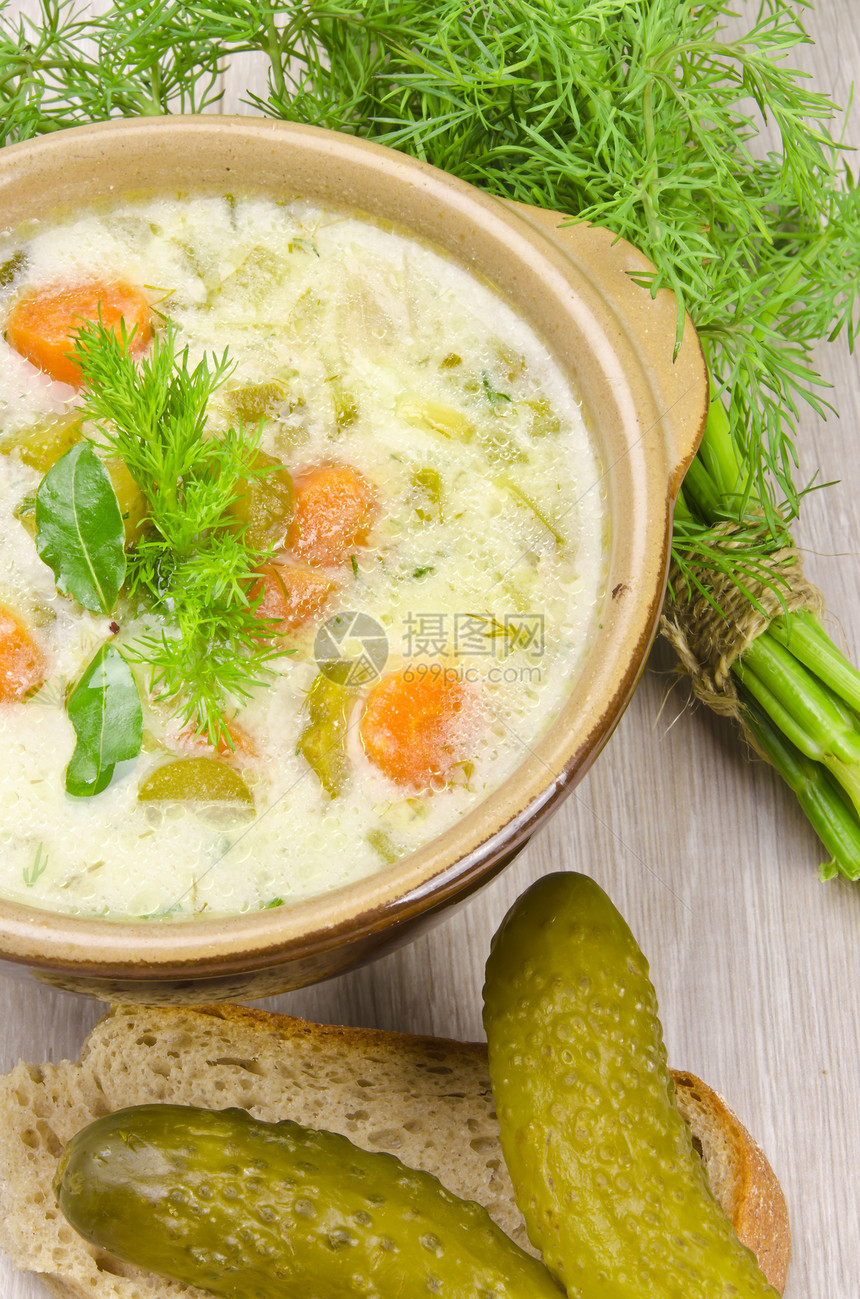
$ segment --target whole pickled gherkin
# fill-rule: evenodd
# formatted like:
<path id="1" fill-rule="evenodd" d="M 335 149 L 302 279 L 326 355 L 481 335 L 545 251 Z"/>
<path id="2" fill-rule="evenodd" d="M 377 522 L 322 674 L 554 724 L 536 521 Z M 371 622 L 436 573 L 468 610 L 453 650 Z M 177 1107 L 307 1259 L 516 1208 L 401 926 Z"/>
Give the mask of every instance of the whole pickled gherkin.
<path id="1" fill-rule="evenodd" d="M 702 1164 L 676 1106 L 648 964 L 627 925 L 603 890 L 590 878 L 571 871 L 543 877 L 517 900 L 494 938 L 486 970 L 484 1021 L 489 1047 L 490 1074 L 505 1158 L 530 1238 L 573 1299 L 779 1299 L 712 1194 Z"/>
<path id="2" fill-rule="evenodd" d="M 129 1108 L 98 1119 L 73 1137 L 62 1153 L 54 1188 L 61 1211 L 80 1235 L 122 1259 L 228 1299 L 398 1299 L 440 1296 L 444 1299 L 559 1299 L 558 1288 L 542 1264 L 522 1251 L 498 1229 L 481 1206 L 456 1198 L 431 1175 L 407 1168 L 394 1155 L 365 1152 L 340 1135 L 310 1130 L 290 1121 L 273 1124 L 256 1120 L 240 1108 L 216 1112 L 178 1105 L 150 1104 Z"/>

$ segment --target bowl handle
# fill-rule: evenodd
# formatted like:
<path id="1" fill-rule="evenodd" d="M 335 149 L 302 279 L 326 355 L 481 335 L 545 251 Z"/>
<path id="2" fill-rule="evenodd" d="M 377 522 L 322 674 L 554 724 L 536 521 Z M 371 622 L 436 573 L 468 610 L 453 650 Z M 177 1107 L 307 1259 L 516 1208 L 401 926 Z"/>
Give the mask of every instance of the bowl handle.
<path id="1" fill-rule="evenodd" d="M 532 226 L 540 229 L 589 281 L 611 309 L 650 380 L 663 412 L 662 424 L 669 438 L 676 465 L 668 488 L 674 500 L 704 431 L 709 395 L 707 369 L 699 340 L 690 317 L 685 315 L 681 345 L 675 356 L 677 313 L 675 294 L 663 288 L 654 296 L 632 277 L 653 273 L 654 267 L 634 246 L 605 229 L 556 212 L 503 199 L 503 203 Z"/>

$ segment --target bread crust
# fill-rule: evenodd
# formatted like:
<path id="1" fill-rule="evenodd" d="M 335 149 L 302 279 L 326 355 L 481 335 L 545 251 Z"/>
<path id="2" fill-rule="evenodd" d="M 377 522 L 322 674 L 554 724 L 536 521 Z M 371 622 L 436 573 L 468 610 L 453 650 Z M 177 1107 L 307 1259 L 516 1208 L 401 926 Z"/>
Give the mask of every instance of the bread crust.
<path id="1" fill-rule="evenodd" d="M 201 1292 L 112 1261 L 71 1232 L 54 1206 L 51 1183 L 61 1145 L 91 1118 L 124 1106 L 162 1100 L 220 1108 L 236 1103 L 267 1121 L 285 1118 L 343 1133 L 365 1149 L 387 1150 L 435 1174 L 454 1193 L 481 1202 L 504 1231 L 532 1254 L 503 1159 L 488 1073 L 486 1044 L 316 1023 L 231 1003 L 191 1008 L 116 1006 L 91 1030 L 77 1062 L 40 1066 L 19 1064 L 0 1084 L 0 1242 L 18 1267 L 39 1273 L 57 1299 L 205 1299 Z M 782 1294 L 790 1251 L 788 1216 L 779 1183 L 760 1149 L 718 1095 L 692 1074 L 672 1071 L 679 1109 L 689 1123 L 717 1197 L 772 1284 Z"/>
<path id="2" fill-rule="evenodd" d="M 760 1147 L 718 1094 L 699 1078 L 687 1071 L 672 1071 L 678 1108 L 696 1138 L 715 1193 L 731 1219 L 738 1237 L 756 1255 L 761 1269 L 780 1294 L 784 1292 L 791 1251 L 790 1227 L 786 1202 L 779 1181 Z"/>

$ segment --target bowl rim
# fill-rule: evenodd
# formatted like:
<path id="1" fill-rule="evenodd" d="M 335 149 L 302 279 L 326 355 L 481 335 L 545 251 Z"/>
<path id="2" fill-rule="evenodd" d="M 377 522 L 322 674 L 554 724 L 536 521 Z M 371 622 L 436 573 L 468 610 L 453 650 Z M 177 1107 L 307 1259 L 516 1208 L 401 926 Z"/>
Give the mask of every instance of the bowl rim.
<path id="1" fill-rule="evenodd" d="M 39 967 L 91 971 L 126 971 L 143 980 L 272 967 L 288 959 L 313 956 L 401 924 L 473 888 L 541 825 L 596 758 L 632 695 L 656 629 L 668 566 L 673 498 L 703 429 L 707 398 L 706 376 L 692 396 L 693 413 L 683 430 L 670 422 L 657 397 L 643 419 L 654 456 L 661 450 L 663 498 L 643 505 L 650 530 L 641 547 L 657 544 L 652 553 L 637 556 L 637 574 L 647 573 L 652 588 L 619 618 L 615 591 L 606 592 L 604 614 L 624 637 L 625 653 L 608 691 L 590 722 L 562 763 L 528 755 L 521 766 L 529 771 L 512 814 L 495 824 L 485 807 L 502 803 L 497 790 L 479 803 L 485 813 L 473 828 L 467 850 L 452 859 L 451 848 L 475 813 L 393 866 L 341 888 L 269 910 L 201 918 L 151 920 L 70 915 L 0 898 L 0 956 Z M 179 115 L 165 118 L 124 119 L 73 128 L 0 149 L 0 194 L 6 200 L 17 185 L 66 169 L 77 160 L 110 158 L 115 150 L 163 159 L 164 153 L 203 147 L 221 158 L 222 176 L 230 174 L 242 149 L 264 156 L 267 149 L 298 152 L 319 167 L 340 167 L 407 193 L 411 203 L 443 208 L 449 222 L 496 240 L 533 275 L 537 270 L 560 302 L 575 284 L 581 328 L 590 323 L 601 332 L 600 348 L 625 360 L 612 383 L 634 383 L 624 366 L 637 370 L 635 388 L 647 406 L 647 390 L 655 391 L 655 362 L 625 318 L 624 307 L 600 302 L 600 275 L 591 272 L 581 246 L 547 229 L 546 213 L 509 204 L 419 161 L 378 144 L 322 128 L 252 117 Z M 649 266 L 638 253 L 610 237 L 603 240 L 629 280 L 630 267 Z M 698 342 L 690 325 L 682 348 L 690 375 L 705 373 Z M 675 316 L 674 300 L 662 303 L 662 327 Z M 549 769 L 536 779 L 535 763 Z"/>

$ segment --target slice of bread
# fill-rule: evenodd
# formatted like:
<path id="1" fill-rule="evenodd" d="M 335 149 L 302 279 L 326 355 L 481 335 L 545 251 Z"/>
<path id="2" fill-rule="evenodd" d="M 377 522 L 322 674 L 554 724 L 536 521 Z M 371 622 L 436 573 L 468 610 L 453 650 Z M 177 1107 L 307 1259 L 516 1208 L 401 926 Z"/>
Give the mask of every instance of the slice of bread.
<path id="1" fill-rule="evenodd" d="M 61 1216 L 53 1198 L 52 1181 L 63 1143 L 93 1118 L 126 1106 L 158 1100 L 220 1109 L 235 1104 L 268 1121 L 289 1117 L 305 1125 L 341 1132 L 366 1149 L 393 1152 L 407 1164 L 433 1172 L 455 1194 L 481 1202 L 504 1231 L 532 1254 L 501 1152 L 484 1045 L 320 1025 L 245 1007 L 221 1005 L 201 1008 L 114 1007 L 89 1035 L 79 1061 L 48 1065 L 20 1064 L 0 1081 L 0 1244 L 19 1268 L 37 1273 L 59 1299 L 203 1299 L 203 1292 L 168 1281 L 112 1259 L 77 1236 Z M 691 1126 L 716 1193 L 743 1240 L 755 1250 L 770 1281 L 782 1293 L 790 1248 L 786 1207 L 779 1185 L 761 1151 L 716 1095 L 691 1074 L 674 1073 L 679 1108 Z"/>
<path id="2" fill-rule="evenodd" d="M 779 1182 L 763 1153 L 745 1128 L 717 1094 L 693 1074 L 673 1070 L 677 1107 L 692 1131 L 694 1143 L 702 1156 L 714 1194 L 733 1223 L 737 1235 L 756 1255 L 761 1269 L 780 1294 L 784 1289 L 790 1254 L 790 1235 L 787 1209 Z"/>

